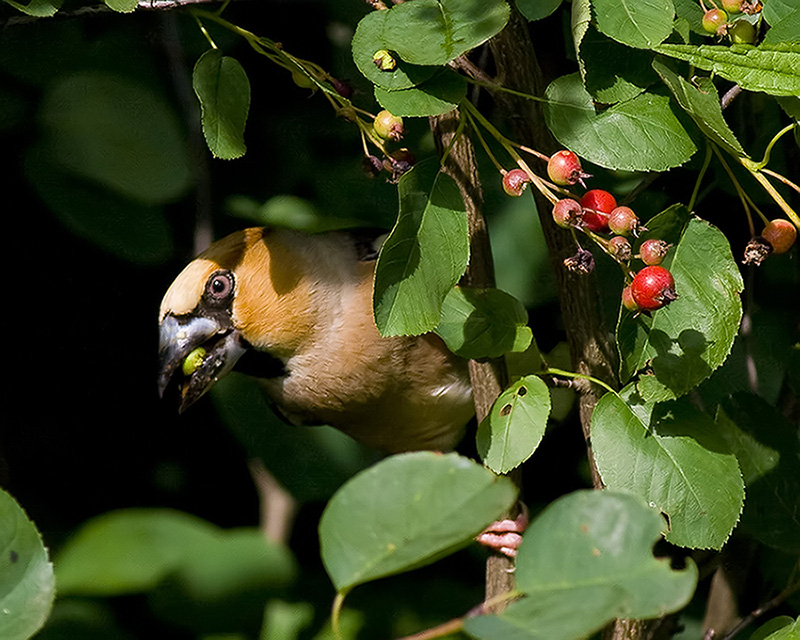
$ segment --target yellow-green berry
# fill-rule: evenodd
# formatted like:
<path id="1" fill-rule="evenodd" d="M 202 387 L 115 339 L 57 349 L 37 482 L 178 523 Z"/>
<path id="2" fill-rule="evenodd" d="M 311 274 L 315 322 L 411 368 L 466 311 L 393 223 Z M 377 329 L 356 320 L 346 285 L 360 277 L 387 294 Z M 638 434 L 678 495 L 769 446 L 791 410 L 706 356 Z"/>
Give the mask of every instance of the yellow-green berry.
<path id="1" fill-rule="evenodd" d="M 191 351 L 183 362 L 182 369 L 184 376 L 191 376 L 202 364 L 207 354 L 206 348 L 198 347 Z"/>

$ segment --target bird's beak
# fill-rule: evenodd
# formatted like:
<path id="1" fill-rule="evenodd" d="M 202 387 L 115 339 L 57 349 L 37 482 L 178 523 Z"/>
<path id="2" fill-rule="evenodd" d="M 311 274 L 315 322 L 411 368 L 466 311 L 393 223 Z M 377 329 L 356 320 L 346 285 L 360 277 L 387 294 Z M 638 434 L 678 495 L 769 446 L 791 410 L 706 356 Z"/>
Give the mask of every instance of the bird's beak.
<path id="1" fill-rule="evenodd" d="M 179 393 L 179 412 L 183 411 L 197 400 L 220 378 L 230 371 L 238 360 L 247 350 L 246 344 L 235 329 L 229 326 L 225 326 L 217 320 L 199 316 L 175 316 L 167 314 L 160 324 L 158 391 L 162 398 L 172 379 L 176 380 Z M 201 351 L 193 355 L 191 366 L 184 366 L 187 356 L 200 347 Z"/>

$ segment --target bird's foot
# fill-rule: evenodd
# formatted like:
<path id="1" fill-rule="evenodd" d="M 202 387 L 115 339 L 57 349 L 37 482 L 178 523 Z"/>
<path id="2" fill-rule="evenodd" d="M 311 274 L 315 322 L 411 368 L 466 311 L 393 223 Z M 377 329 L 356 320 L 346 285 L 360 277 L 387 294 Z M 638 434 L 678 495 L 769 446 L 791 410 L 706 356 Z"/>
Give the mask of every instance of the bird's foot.
<path id="1" fill-rule="evenodd" d="M 484 530 L 476 539 L 479 543 L 510 558 L 515 558 L 522 539 L 522 534 L 529 524 L 529 511 L 524 504 L 520 502 L 520 514 L 514 519 L 506 519 L 495 522 Z"/>

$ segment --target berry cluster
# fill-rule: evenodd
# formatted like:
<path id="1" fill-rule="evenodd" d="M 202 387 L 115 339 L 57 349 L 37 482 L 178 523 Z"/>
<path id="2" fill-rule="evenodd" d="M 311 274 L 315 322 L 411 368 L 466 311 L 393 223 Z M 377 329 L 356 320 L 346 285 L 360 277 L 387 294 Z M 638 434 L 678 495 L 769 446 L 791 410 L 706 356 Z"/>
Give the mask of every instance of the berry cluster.
<path id="1" fill-rule="evenodd" d="M 402 118 L 393 114 L 387 110 L 382 110 L 374 118 L 371 133 L 375 135 L 370 136 L 374 144 L 384 152 L 383 158 L 370 154 L 365 155 L 363 166 L 365 173 L 371 177 L 376 177 L 382 170 L 390 174 L 389 180 L 392 183 L 396 183 L 402 175 L 410 169 L 415 162 L 414 157 L 407 148 L 390 149 L 388 145 L 400 142 L 405 132 Z"/>
<path id="2" fill-rule="evenodd" d="M 720 0 L 720 6 L 716 6 L 712 0 L 713 8 L 707 8 L 702 1 L 700 3 L 704 12 L 701 23 L 703 28 L 706 32 L 722 37 L 727 35 L 734 44 L 755 44 L 757 39 L 757 29 L 753 22 L 743 16 L 758 14 L 762 9 L 762 3 L 757 0 Z M 731 15 L 743 14 L 741 18 L 731 21 Z"/>
<path id="3" fill-rule="evenodd" d="M 558 226 L 583 232 L 616 261 L 620 264 L 626 276 L 627 284 L 622 296 L 624 306 L 631 311 L 647 313 L 662 308 L 677 298 L 673 276 L 661 263 L 671 246 L 659 239 L 646 239 L 640 245 L 638 254 L 634 255 L 630 238 L 636 238 L 645 230 L 634 211 L 629 206 L 619 205 L 612 194 L 602 189 L 590 189 L 578 200 L 573 197 L 556 199 L 551 215 Z M 547 158 L 547 172 L 551 181 L 560 187 L 579 185 L 585 187 L 584 179 L 592 177 L 583 171 L 578 155 L 568 150 L 561 150 Z M 514 169 L 503 173 L 503 187 L 506 193 L 513 196 L 520 196 L 533 178 L 526 170 Z M 578 273 L 590 273 L 594 267 L 594 259 L 591 253 L 579 245 L 577 253 L 563 261 L 566 269 Z M 637 273 L 630 269 L 631 258 L 639 259 L 645 266 Z"/>

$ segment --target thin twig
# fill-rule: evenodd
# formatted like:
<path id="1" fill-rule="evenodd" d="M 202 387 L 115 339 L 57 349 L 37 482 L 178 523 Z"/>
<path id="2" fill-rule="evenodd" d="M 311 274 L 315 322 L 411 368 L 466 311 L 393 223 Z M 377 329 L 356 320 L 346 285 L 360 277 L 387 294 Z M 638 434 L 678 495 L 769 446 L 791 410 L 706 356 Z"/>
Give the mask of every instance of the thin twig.
<path id="1" fill-rule="evenodd" d="M 773 609 L 782 603 L 794 593 L 800 589 L 800 580 L 789 585 L 782 591 L 772 599 L 761 605 L 737 623 L 721 640 L 730 640 L 741 631 L 765 613 Z"/>
<path id="2" fill-rule="evenodd" d="M 138 0 L 136 11 L 166 11 L 183 8 L 187 6 L 203 4 L 221 3 L 226 0 Z M 113 13 L 117 13 L 105 4 L 80 7 L 70 11 L 59 11 L 50 18 L 73 18 Z M 9 17 L 9 18 L 0 23 L 0 28 L 30 24 L 37 22 L 45 18 L 25 14 Z"/>
<path id="3" fill-rule="evenodd" d="M 721 99 L 721 110 L 727 108 L 733 101 L 737 97 L 742 93 L 742 88 L 738 84 L 735 85 L 725 93 Z"/>

